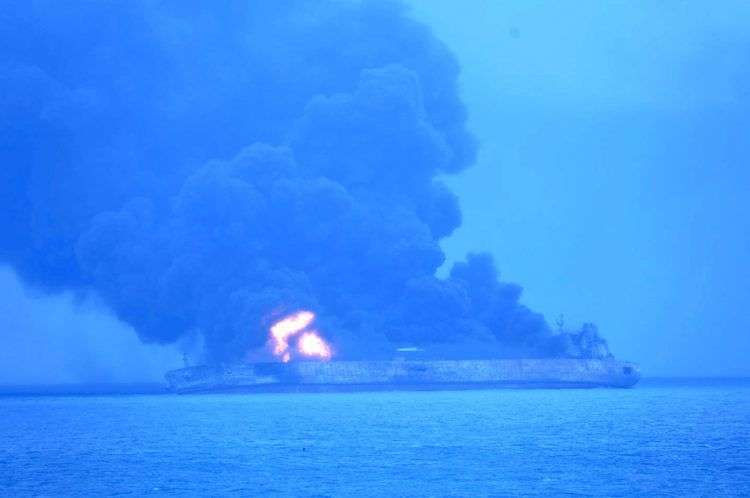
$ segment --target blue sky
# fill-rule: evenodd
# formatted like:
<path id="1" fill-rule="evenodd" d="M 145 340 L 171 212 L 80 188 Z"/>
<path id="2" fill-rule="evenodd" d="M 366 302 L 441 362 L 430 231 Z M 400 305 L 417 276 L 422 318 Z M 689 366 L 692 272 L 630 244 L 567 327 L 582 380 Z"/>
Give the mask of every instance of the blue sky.
<path id="1" fill-rule="evenodd" d="M 531 2 L 410 0 L 414 16 L 428 24 L 455 53 L 462 67 L 461 92 L 470 112 L 470 127 L 482 144 L 476 166 L 446 180 L 461 199 L 463 226 L 443 244 L 452 263 L 471 251 L 489 251 L 495 256 L 503 278 L 525 286 L 524 303 L 544 313 L 552 323 L 561 312 L 570 326 L 595 321 L 617 357 L 640 362 L 646 375 L 750 375 L 746 357 L 750 349 L 750 267 L 746 261 L 750 250 L 749 92 L 750 83 L 750 4 L 739 2 Z M 141 345 L 129 327 L 115 320 L 93 296 L 85 298 L 67 293 L 48 297 L 22 287 L 9 268 L 0 271 L 0 311 L 7 347 L 0 352 L 0 381 L 159 380 L 163 368 L 180 364 L 175 350 Z M 44 356 L 49 373 L 29 368 L 29 355 Z"/>
<path id="2" fill-rule="evenodd" d="M 462 94 L 470 109 L 470 126 L 482 143 L 478 165 L 449 182 L 461 198 L 465 224 L 444 246 L 454 259 L 469 250 L 488 249 L 496 256 L 504 278 L 523 283 L 526 302 L 551 317 L 564 312 L 567 322 L 595 321 L 617 355 L 643 363 L 645 373 L 659 375 L 750 375 L 746 357 L 750 349 L 750 271 L 747 260 L 750 249 L 749 158 L 750 4 L 739 2 L 472 2 L 468 5 L 444 0 L 411 0 L 416 17 L 425 20 L 454 51 L 462 65 Z"/>

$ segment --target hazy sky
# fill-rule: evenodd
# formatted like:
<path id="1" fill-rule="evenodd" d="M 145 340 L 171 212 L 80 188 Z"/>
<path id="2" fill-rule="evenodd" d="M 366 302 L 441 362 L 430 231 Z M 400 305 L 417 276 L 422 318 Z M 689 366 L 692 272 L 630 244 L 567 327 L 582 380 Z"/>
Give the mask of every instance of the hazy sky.
<path id="1" fill-rule="evenodd" d="M 450 182 L 461 199 L 465 223 L 444 246 L 455 259 L 468 250 L 489 249 L 496 257 L 504 276 L 525 286 L 525 301 L 551 318 L 563 312 L 568 322 L 595 321 L 617 356 L 641 362 L 646 374 L 750 375 L 750 267 L 747 260 L 750 253 L 750 103 L 750 4 L 743 2 L 524 2 L 412 0 L 415 10 L 456 53 L 463 67 L 463 94 L 471 114 L 471 127 L 482 141 L 479 164 Z"/>
<path id="2" fill-rule="evenodd" d="M 561 312 L 569 325 L 595 321 L 617 357 L 641 362 L 645 375 L 750 375 L 750 303 L 748 254 L 750 250 L 750 199 L 748 90 L 750 86 L 750 4 L 743 2 L 519 2 L 411 0 L 415 16 L 427 22 L 456 54 L 462 66 L 462 93 L 471 113 L 470 126 L 482 142 L 478 165 L 448 181 L 460 197 L 465 223 L 444 245 L 452 261 L 469 251 L 493 252 L 505 279 L 523 284 L 526 304 L 546 314 L 552 323 Z M 71 295 L 45 297 L 23 290 L 9 269 L 0 271 L 0 324 L 10 341 L 0 355 L 0 382 L 36 382 L 51 378 L 68 381 L 159 379 L 162 366 L 179 363 L 175 351 L 140 345 L 132 331 L 90 301 L 77 302 Z M 49 377 L 28 367 L 29 355 L 42 355 L 53 371 Z"/>
<path id="3" fill-rule="evenodd" d="M 131 328 L 115 320 L 101 304 L 90 299 L 77 299 L 70 293 L 48 296 L 24 288 L 9 268 L 0 268 L 0 325 L 2 329 L 3 347 L 0 351 L 0 384 L 78 383 L 85 382 L 149 382 L 162 380 L 165 368 L 179 367 L 182 363 L 179 353 L 173 348 L 142 344 Z"/>

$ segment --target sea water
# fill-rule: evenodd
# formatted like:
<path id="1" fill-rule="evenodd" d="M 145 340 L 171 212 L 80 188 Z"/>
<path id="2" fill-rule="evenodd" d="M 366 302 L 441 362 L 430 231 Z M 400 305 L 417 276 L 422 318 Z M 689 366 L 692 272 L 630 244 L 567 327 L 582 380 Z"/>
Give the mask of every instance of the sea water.
<path id="1" fill-rule="evenodd" d="M 561 496 L 565 495 L 730 496 L 750 494 L 750 383 L 647 383 L 631 389 L 551 390 L 507 390 L 307 394 L 213 395 L 0 396 L 0 496 L 206 495 L 281 496 Z"/>

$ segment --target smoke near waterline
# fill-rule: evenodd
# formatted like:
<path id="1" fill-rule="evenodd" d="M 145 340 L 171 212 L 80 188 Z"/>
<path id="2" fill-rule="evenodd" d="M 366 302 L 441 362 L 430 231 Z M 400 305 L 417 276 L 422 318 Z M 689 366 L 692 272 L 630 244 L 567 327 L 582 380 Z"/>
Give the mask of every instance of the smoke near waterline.
<path id="1" fill-rule="evenodd" d="M 91 295 L 83 299 L 69 292 L 42 295 L 33 289 L 25 288 L 9 268 L 0 267 L 0 288 L 2 292 L 0 303 L 0 316 L 2 320 L 2 347 L 0 351 L 0 390 L 5 391 L 13 386 L 48 384 L 135 383 L 163 382 L 164 370 L 182 366 L 181 355 L 177 348 L 142 343 L 127 325 L 112 318 L 111 314 Z"/>
<path id="2" fill-rule="evenodd" d="M 543 317 L 520 304 L 521 287 L 501 281 L 489 255 L 469 255 L 442 280 L 434 275 L 445 259 L 439 243 L 462 223 L 458 200 L 437 178 L 470 167 L 477 152 L 457 90 L 458 64 L 445 46 L 395 2 L 235 2 L 219 6 L 197 2 L 141 2 L 119 4 L 20 2 L 0 18 L 0 68 L 2 151 L 0 258 L 28 282 L 48 290 L 94 291 L 147 342 L 171 343 L 201 335 L 208 361 L 236 361 L 265 343 L 270 320 L 303 307 L 317 310 L 319 326 L 342 357 L 363 357 L 392 351 L 394 345 L 481 345 L 497 354 L 543 356 L 597 356 L 607 354 L 606 345 L 590 325 L 575 333 L 555 334 Z"/>

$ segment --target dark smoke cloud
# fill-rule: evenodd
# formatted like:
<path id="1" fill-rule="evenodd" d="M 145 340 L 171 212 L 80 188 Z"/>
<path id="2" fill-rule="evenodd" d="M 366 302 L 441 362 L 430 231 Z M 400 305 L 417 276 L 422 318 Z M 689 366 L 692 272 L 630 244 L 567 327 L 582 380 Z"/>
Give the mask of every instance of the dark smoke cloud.
<path id="1" fill-rule="evenodd" d="M 445 259 L 439 243 L 462 223 L 457 198 L 436 178 L 463 170 L 474 161 L 476 145 L 465 127 L 466 112 L 457 95 L 458 63 L 426 27 L 410 19 L 400 4 L 387 2 L 294 1 L 213 3 L 184 1 L 144 2 L 15 2 L 0 15 L 0 112 L 2 173 L 0 179 L 0 257 L 29 282 L 49 290 L 94 291 L 146 341 L 171 342 L 201 334 L 210 360 L 234 360 L 265 343 L 269 320 L 304 306 L 318 311 L 321 328 L 342 356 L 374 355 L 402 344 L 480 344 L 493 354 L 595 356 L 609 353 L 592 325 L 576 333 L 553 333 L 543 317 L 520 304 L 521 287 L 501 282 L 489 255 L 470 255 L 442 280 L 434 275 Z"/>

